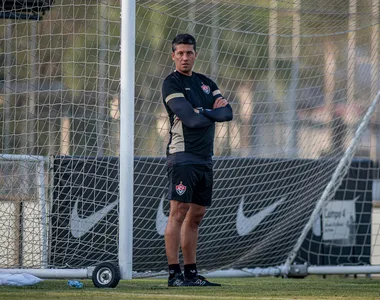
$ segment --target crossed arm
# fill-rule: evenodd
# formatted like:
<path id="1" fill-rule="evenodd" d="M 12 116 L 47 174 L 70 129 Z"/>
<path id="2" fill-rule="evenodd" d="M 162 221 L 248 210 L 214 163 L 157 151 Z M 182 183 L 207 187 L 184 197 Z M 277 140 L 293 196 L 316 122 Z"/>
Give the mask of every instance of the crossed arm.
<path id="1" fill-rule="evenodd" d="M 213 106 L 213 109 L 194 109 L 195 111 L 196 112 L 207 117 L 207 118 L 212 120 L 216 122 L 223 122 L 232 120 L 233 116 L 233 114 L 231 106 L 229 105 L 227 100 L 221 97 L 217 99 L 216 99 Z"/>
<path id="2" fill-rule="evenodd" d="M 168 105 L 172 112 L 182 121 L 184 125 L 190 128 L 201 128 L 210 126 L 215 122 L 207 117 L 203 115 L 196 112 L 193 108 L 191 104 L 184 97 L 180 97 L 171 100 L 167 102 Z"/>
<path id="3" fill-rule="evenodd" d="M 213 107 L 213 109 L 194 109 L 188 101 L 182 97 L 178 97 L 180 98 L 175 98 L 167 102 L 169 107 L 178 118 L 182 121 L 184 125 L 190 128 L 201 128 L 209 126 L 215 122 L 221 122 L 228 121 L 232 120 L 233 116 L 232 109 L 227 100 L 221 97 L 215 100 Z"/>

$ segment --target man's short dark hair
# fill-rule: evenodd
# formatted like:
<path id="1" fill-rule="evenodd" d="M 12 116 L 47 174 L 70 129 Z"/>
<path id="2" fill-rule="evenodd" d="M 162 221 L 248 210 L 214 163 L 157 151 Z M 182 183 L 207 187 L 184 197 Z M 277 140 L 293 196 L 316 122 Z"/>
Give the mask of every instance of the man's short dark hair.
<path id="1" fill-rule="evenodd" d="M 172 44 L 172 52 L 176 52 L 175 51 L 176 46 L 180 44 L 193 45 L 193 48 L 195 52 L 196 50 L 196 41 L 194 37 L 192 35 L 188 34 L 179 34 L 173 39 Z"/>

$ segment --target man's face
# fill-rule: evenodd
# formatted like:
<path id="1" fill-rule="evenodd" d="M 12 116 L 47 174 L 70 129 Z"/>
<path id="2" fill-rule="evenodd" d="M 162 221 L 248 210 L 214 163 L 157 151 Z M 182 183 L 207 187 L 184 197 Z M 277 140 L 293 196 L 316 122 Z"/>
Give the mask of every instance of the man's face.
<path id="1" fill-rule="evenodd" d="M 175 50 L 172 54 L 172 58 L 175 63 L 176 69 L 178 71 L 183 74 L 187 75 L 191 75 L 192 69 L 194 65 L 197 56 L 197 52 L 194 51 L 194 49 L 193 45 L 182 44 L 178 44 L 177 46 L 176 44 Z"/>

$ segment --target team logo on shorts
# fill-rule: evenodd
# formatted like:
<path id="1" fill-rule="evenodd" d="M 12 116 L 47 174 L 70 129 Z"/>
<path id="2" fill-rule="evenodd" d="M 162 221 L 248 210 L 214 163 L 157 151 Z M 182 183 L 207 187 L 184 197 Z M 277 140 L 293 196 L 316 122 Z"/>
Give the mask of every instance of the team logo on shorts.
<path id="1" fill-rule="evenodd" d="M 209 94 L 210 94 L 210 87 L 204 84 L 203 83 L 202 81 L 202 86 L 201 87 L 204 92 L 204 93 Z"/>
<path id="2" fill-rule="evenodd" d="M 186 186 L 182 184 L 182 180 L 179 185 L 176 185 L 176 191 L 181 197 L 186 191 Z"/>

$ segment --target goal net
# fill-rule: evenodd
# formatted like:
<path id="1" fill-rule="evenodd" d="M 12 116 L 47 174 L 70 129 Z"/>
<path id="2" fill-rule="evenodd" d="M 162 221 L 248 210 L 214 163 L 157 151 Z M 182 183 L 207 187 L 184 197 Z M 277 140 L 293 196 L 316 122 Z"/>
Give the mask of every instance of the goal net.
<path id="1" fill-rule="evenodd" d="M 213 79 L 233 108 L 234 118 L 229 122 L 216 124 L 215 141 L 213 202 L 201 224 L 197 258 L 199 268 L 208 271 L 227 269 L 244 270 L 245 274 L 264 274 L 266 268 L 283 266 L 279 271 L 286 274 L 293 263 L 321 266 L 375 266 L 380 263 L 379 214 L 376 200 L 380 200 L 378 180 L 380 153 L 378 107 L 380 85 L 379 70 L 379 3 L 375 0 L 294 0 L 290 1 L 204 0 L 136 0 L 135 40 L 120 40 L 122 24 L 131 23 L 120 7 L 131 0 L 56 0 L 52 1 L 3 1 L 0 22 L 0 131 L 0 223 L 1 227 L 0 262 L 3 269 L 83 269 L 105 262 L 118 262 L 120 238 L 128 233 L 120 232 L 120 191 L 127 183 L 120 181 L 120 159 L 127 150 L 121 146 L 130 142 L 120 126 L 126 103 L 134 103 L 134 167 L 129 170 L 133 175 L 133 272 L 159 272 L 167 269 L 163 237 L 169 210 L 165 161 L 166 148 L 169 138 L 169 122 L 161 96 L 162 81 L 175 69 L 170 55 L 172 39 L 179 33 L 191 33 L 196 37 L 198 56 L 194 70 Z M 135 74 L 123 73 L 123 59 L 131 53 L 121 53 L 123 42 L 135 45 Z M 121 92 L 127 79 L 134 79 L 134 100 L 121 98 Z M 369 268 L 363 272 L 380 272 Z"/>

